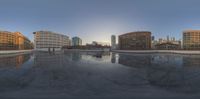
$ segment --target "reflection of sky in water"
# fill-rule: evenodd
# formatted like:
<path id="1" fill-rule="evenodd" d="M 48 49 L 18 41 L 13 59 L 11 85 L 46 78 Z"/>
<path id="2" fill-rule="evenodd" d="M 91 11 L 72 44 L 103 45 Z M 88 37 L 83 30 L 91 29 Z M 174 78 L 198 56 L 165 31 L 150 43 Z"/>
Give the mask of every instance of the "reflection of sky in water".
<path id="1" fill-rule="evenodd" d="M 72 96 L 76 95 L 85 96 L 89 95 L 94 96 L 106 96 L 104 95 L 116 96 L 117 94 L 130 95 L 150 94 L 154 96 L 165 95 L 169 95 L 174 96 L 181 95 L 177 93 L 182 93 L 182 95 L 187 95 L 188 93 L 192 93 L 195 95 L 199 95 L 196 93 L 200 93 L 200 56 L 190 55 L 157 54 L 122 54 L 114 53 L 92 52 L 67 52 L 63 54 L 34 53 L 33 55 L 30 54 L 0 57 L 0 91 L 8 94 L 19 94 L 23 95 L 24 90 L 31 95 L 37 92 L 46 94 L 42 92 L 50 93 L 65 92 L 67 96 Z"/>

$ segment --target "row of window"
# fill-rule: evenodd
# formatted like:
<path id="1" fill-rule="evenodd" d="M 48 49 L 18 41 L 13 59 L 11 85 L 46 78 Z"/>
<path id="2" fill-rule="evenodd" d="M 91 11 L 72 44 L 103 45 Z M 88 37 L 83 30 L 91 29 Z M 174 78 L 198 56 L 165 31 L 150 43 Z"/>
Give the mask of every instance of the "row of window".
<path id="1" fill-rule="evenodd" d="M 39 42 L 69 42 L 69 40 L 56 40 L 44 39 L 39 39 L 34 41 Z"/>
<path id="2" fill-rule="evenodd" d="M 45 33 L 43 34 L 42 32 L 41 34 L 37 34 L 34 36 L 39 37 L 56 37 L 60 38 L 58 37 L 64 38 L 68 38 L 68 36 L 61 35 L 57 34 L 49 34 Z"/>
<path id="3" fill-rule="evenodd" d="M 35 38 L 64 38 L 68 39 L 68 37 L 62 36 L 35 36 Z"/>
<path id="4" fill-rule="evenodd" d="M 47 41 L 41 42 L 36 41 L 36 44 L 40 44 L 41 43 L 46 44 L 51 43 L 58 44 L 62 44 L 65 43 L 63 44 L 67 43 L 66 44 L 70 42 L 51 42 Z"/>

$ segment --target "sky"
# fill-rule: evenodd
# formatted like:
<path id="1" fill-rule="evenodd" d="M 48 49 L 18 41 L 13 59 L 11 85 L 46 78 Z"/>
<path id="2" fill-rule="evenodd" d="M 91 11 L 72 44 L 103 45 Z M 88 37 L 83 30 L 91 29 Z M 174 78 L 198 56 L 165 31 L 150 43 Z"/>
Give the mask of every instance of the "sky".
<path id="1" fill-rule="evenodd" d="M 171 37 L 176 37 L 176 39 L 182 39 L 182 31 L 189 29 L 200 29 L 200 5 L 200 0 L 0 0 L 0 30 L 5 31 L 9 31 L 13 32 L 17 31 L 21 32 L 31 40 L 33 41 L 33 32 L 35 31 L 46 30 L 64 34 L 70 37 L 70 38 L 76 36 L 82 38 L 84 44 L 86 43 L 90 43 L 93 41 L 106 42 L 110 42 L 111 35 L 115 35 L 117 36 L 124 33 L 136 31 L 151 31 L 153 36 L 157 39 L 163 37 L 161 38 L 166 38 L 167 34 Z"/>

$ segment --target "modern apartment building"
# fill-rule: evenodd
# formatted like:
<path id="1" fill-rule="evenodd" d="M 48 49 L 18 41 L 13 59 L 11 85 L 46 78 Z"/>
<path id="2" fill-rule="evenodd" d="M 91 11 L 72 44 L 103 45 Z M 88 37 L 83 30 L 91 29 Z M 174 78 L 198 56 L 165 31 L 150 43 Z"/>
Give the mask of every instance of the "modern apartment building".
<path id="1" fill-rule="evenodd" d="M 36 31 L 38 32 L 33 32 L 34 36 L 35 51 L 36 50 L 45 50 L 43 51 L 52 50 L 62 50 L 60 49 L 64 46 L 70 46 L 70 41 L 68 36 L 62 34 L 56 33 L 49 31 Z"/>
<path id="2" fill-rule="evenodd" d="M 13 32 L 15 33 L 11 32 L 5 31 L 0 31 L 0 50 L 21 50 L 32 49 L 33 47 L 33 46 L 30 40 L 21 33 L 19 32 Z"/>
<path id="3" fill-rule="evenodd" d="M 139 31 L 135 32 L 132 32 L 121 35 L 120 34 L 118 42 L 119 44 L 119 49 L 122 50 L 146 50 L 151 49 L 151 32 L 145 31 Z"/>
<path id="4" fill-rule="evenodd" d="M 183 32 L 183 48 L 186 50 L 200 50 L 200 30 L 187 30 Z"/>
<path id="5" fill-rule="evenodd" d="M 82 44 L 82 40 L 78 37 L 73 37 L 72 40 L 72 46 L 81 46 Z"/>

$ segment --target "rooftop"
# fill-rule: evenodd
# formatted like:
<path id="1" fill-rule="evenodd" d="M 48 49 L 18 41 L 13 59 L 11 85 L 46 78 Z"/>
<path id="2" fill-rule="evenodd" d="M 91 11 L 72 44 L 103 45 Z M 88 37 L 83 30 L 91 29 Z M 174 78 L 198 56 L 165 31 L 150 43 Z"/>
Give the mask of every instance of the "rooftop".
<path id="1" fill-rule="evenodd" d="M 188 32 L 200 32 L 200 30 L 184 30 L 183 33 Z"/>
<path id="2" fill-rule="evenodd" d="M 138 33 L 152 33 L 149 31 L 137 31 L 133 32 L 129 32 L 121 35 L 120 36 L 131 34 Z"/>

